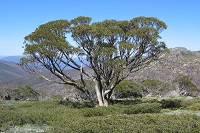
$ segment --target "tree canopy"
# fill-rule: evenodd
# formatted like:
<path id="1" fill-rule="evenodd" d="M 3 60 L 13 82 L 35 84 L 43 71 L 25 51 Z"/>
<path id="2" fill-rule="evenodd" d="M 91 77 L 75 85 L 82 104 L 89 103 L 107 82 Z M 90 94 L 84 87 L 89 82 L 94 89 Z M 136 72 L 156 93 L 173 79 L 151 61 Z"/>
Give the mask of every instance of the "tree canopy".
<path id="1" fill-rule="evenodd" d="M 165 43 L 159 40 L 161 39 L 160 33 L 167 28 L 166 24 L 158 19 L 153 17 L 139 17 L 124 21 L 114 20 L 105 20 L 101 22 L 92 22 L 92 18 L 81 16 L 68 21 L 69 20 L 58 20 L 49 22 L 41 25 L 33 32 L 25 37 L 25 46 L 24 55 L 26 56 L 21 59 L 20 65 L 25 69 L 32 73 L 36 74 L 50 81 L 52 80 L 40 70 L 44 68 L 48 70 L 54 75 L 60 79 L 53 81 L 58 83 L 71 85 L 85 94 L 89 100 L 93 101 L 86 86 L 85 80 L 92 80 L 95 84 L 94 88 L 96 92 L 96 96 L 100 106 L 107 106 L 111 95 L 117 84 L 118 84 L 125 79 L 132 73 L 144 67 L 149 63 L 158 59 L 160 53 L 167 49 Z M 80 74 L 79 81 L 66 73 L 66 67 L 74 69 Z M 71 37 L 74 41 L 69 41 Z M 74 59 L 78 57 L 78 61 Z"/>

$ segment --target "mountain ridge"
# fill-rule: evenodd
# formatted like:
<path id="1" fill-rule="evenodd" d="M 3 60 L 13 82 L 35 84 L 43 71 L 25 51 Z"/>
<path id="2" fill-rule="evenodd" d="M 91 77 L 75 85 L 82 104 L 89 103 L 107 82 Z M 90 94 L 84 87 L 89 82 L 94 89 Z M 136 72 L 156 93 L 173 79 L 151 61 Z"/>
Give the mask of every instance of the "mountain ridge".
<path id="1" fill-rule="evenodd" d="M 12 62 L 11 62 L 0 60 L 0 76 L 1 74 L 0 78 L 0 81 L 11 79 L 15 79 L 16 78 L 25 76 L 27 73 L 19 67 L 16 63 Z"/>
<path id="2" fill-rule="evenodd" d="M 0 56 L 0 60 L 12 62 L 17 63 L 19 63 L 21 58 L 22 57 L 24 56 L 17 55 L 15 56 Z"/>
<path id="3" fill-rule="evenodd" d="M 200 51 L 191 51 L 181 47 L 176 47 L 178 48 L 173 48 L 169 49 L 169 52 L 162 54 L 159 61 L 154 62 L 150 63 L 146 68 L 140 70 L 135 73 L 132 74 L 127 78 L 134 81 L 137 81 L 141 79 L 153 79 L 171 83 L 172 82 L 180 75 L 187 75 L 198 88 L 200 92 Z M 44 90 L 54 95 L 55 94 L 59 94 L 63 95 L 67 93 L 67 89 L 65 89 L 64 85 L 61 85 L 50 83 L 40 78 L 35 77 L 34 75 L 30 75 L 17 66 L 16 63 L 4 61 L 0 61 L 0 73 L 2 73 L 0 76 L 0 89 L 4 89 L 9 88 L 25 85 L 30 85 L 35 89 L 40 90 Z M 78 75 L 80 74 L 76 72 L 78 71 L 72 70 L 67 70 L 65 71 L 74 77 L 80 76 Z M 2 74 L 6 75 L 7 73 L 7 76 L 3 76 Z M 3 80 L 3 77 L 7 77 L 5 78 Z M 167 92 L 170 93 L 172 92 Z"/>

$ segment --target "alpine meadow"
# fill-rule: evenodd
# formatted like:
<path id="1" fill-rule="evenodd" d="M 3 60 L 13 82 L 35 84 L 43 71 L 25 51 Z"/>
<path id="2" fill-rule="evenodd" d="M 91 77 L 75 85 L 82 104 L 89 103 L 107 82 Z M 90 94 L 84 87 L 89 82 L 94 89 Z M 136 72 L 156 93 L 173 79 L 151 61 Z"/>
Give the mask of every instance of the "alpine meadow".
<path id="1" fill-rule="evenodd" d="M 191 51 L 183 47 L 168 48 L 162 40 L 162 31 L 168 28 L 164 22 L 154 17 L 137 17 L 130 20 L 107 20 L 94 22 L 90 17 L 80 16 L 71 20 L 64 20 L 64 19 L 52 21 L 42 24 L 31 33 L 25 36 L 24 41 L 24 55 L 20 57 L 20 62 L 12 62 L 6 58 L 8 60 L 0 60 L 0 132 L 5 133 L 15 132 L 24 133 L 34 132 L 45 133 L 106 133 L 110 132 L 119 133 L 198 133 L 200 130 L 200 57 L 200 51 Z"/>

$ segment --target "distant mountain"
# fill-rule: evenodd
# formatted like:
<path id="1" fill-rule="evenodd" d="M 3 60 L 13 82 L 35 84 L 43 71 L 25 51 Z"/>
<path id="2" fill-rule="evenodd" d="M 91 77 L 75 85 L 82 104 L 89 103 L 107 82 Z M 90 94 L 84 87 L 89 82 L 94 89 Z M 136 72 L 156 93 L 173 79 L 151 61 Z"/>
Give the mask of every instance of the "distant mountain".
<path id="1" fill-rule="evenodd" d="M 176 47 L 178 48 L 173 48 L 169 49 L 169 53 L 165 53 L 161 55 L 161 59 L 159 61 L 151 63 L 149 66 L 139 71 L 131 76 L 132 78 L 136 79 L 145 78 L 156 79 L 169 82 L 173 81 L 177 76 L 181 74 L 188 75 L 196 85 L 200 88 L 200 52 L 198 51 L 191 51 L 181 47 Z"/>
<path id="2" fill-rule="evenodd" d="M 8 61 L 16 63 L 19 63 L 20 62 L 20 58 L 23 56 L 5 56 L 7 57 L 3 57 L 1 58 L 0 56 L 0 60 Z"/>
<path id="3" fill-rule="evenodd" d="M 32 75 L 25 72 L 18 66 L 15 63 L 9 62 L 0 61 L 0 91 L 3 90 L 8 89 L 12 89 L 16 88 L 20 86 L 30 85 L 33 89 L 40 90 L 40 91 L 48 93 L 48 95 L 52 96 L 53 95 L 61 95 L 65 96 L 68 90 L 61 84 L 57 84 L 49 82 L 41 78 L 36 76 L 37 75 Z M 75 70 L 66 70 L 67 75 L 71 75 L 72 77 L 77 78 L 79 77 L 79 73 Z M 58 80 L 56 77 L 52 76 L 53 75 L 49 72 L 46 72 L 45 76 L 49 77 L 54 78 L 52 79 Z"/>
<path id="4" fill-rule="evenodd" d="M 173 49 L 169 49 L 170 53 L 165 53 L 161 55 L 161 59 L 159 61 L 151 63 L 146 68 L 142 69 L 139 71 L 130 75 L 129 78 L 131 80 L 138 81 L 141 79 L 152 79 L 159 80 L 165 82 L 170 83 L 176 79 L 179 75 L 183 74 L 189 76 L 192 81 L 198 88 L 200 91 L 200 51 L 192 51 L 188 50 L 185 48 L 171 48 Z M 20 67 L 16 65 L 16 63 L 5 61 L 0 61 L 0 89 L 5 88 L 17 87 L 19 86 L 26 85 L 30 85 L 35 89 L 48 91 L 48 93 L 50 93 L 54 95 L 56 94 L 65 95 L 67 90 L 63 85 L 54 84 L 46 81 L 33 75 L 30 75 L 23 71 Z M 76 79 L 79 78 L 79 72 L 75 70 L 72 70 L 66 69 L 66 73 L 67 73 Z M 7 60 L 10 58 L 3 58 Z M 18 55 L 16 59 L 20 57 Z M 149 91 L 153 93 L 153 91 L 149 90 Z M 77 62 L 79 61 L 76 58 Z M 13 56 L 12 58 L 9 59 L 13 59 Z M 50 74 L 49 77 L 51 76 Z"/>
<path id="5" fill-rule="evenodd" d="M 24 56 L 0 56 L 0 62 L 2 60 L 3 61 L 7 61 L 17 63 L 21 62 L 20 61 L 20 59 Z M 78 58 L 73 58 L 73 59 L 76 63 L 80 65 L 81 63 Z M 66 65 L 62 64 L 60 65 L 64 68 L 65 66 Z M 71 68 L 70 67 L 66 67 L 65 69 L 67 70 Z M 74 65 L 72 64 L 71 64 L 72 66 Z M 86 61 L 85 60 L 85 62 L 86 62 Z"/>
<path id="6" fill-rule="evenodd" d="M 16 63 L 12 62 L 4 61 L 0 60 L 0 82 L 6 80 L 8 80 L 17 78 L 25 76 L 27 73 L 19 67 Z"/>
<path id="7" fill-rule="evenodd" d="M 0 59 L 4 58 L 6 56 L 1 56 L 0 54 Z"/>

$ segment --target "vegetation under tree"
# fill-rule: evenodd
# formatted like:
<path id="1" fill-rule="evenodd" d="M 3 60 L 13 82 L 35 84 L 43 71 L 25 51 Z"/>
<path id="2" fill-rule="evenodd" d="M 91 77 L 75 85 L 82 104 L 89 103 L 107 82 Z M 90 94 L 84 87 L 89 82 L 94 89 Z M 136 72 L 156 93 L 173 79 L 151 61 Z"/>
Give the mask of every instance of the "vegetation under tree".
<path id="1" fill-rule="evenodd" d="M 73 86 L 84 94 L 92 102 L 95 100 L 91 96 L 89 91 L 86 86 L 86 80 L 90 80 L 96 83 L 94 87 L 99 106 L 108 106 L 110 98 L 117 84 L 127 78 L 130 74 L 135 72 L 144 67 L 149 63 L 158 59 L 160 53 L 166 50 L 165 43 L 159 40 L 161 38 L 159 34 L 167 27 L 165 23 L 153 17 L 137 17 L 129 21 L 107 20 L 100 22 L 91 22 L 92 18 L 80 16 L 70 21 L 64 20 L 58 20 L 49 22 L 41 25 L 32 33 L 25 37 L 25 48 L 24 53 L 25 57 L 21 59 L 20 65 L 25 69 L 32 73 L 39 75 L 47 80 L 63 84 L 67 84 Z M 78 81 L 66 74 L 66 67 L 74 69 L 80 74 L 80 80 Z M 60 79 L 55 81 L 44 75 L 41 70 L 43 68 L 47 69 L 54 75 Z M 75 41 L 69 41 L 70 36 Z M 93 71 L 87 71 L 86 67 Z M 78 58 L 78 63 L 74 58 Z"/>

